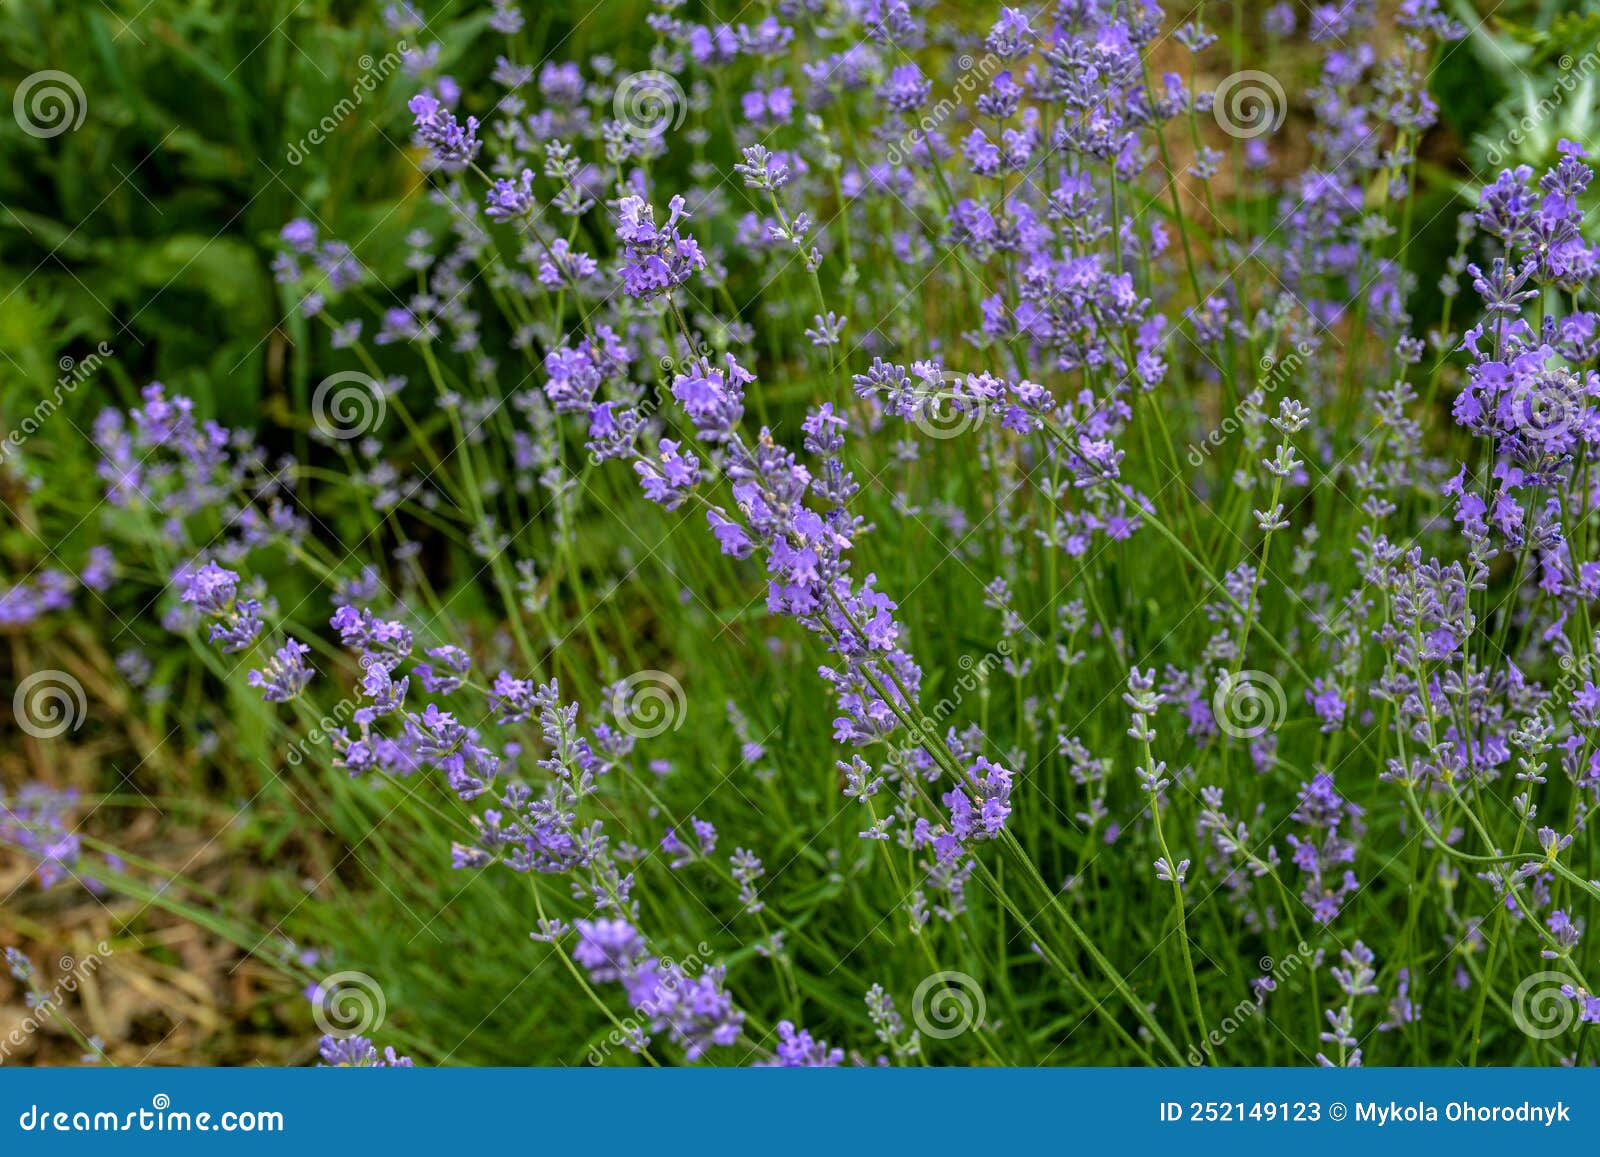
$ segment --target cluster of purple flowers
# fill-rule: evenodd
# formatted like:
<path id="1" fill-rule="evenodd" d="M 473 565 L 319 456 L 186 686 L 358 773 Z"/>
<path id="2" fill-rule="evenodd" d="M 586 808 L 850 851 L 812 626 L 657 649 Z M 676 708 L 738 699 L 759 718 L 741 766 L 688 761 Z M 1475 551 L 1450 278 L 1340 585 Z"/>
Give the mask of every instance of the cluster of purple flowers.
<path id="1" fill-rule="evenodd" d="M 76 575 L 57 567 L 41 567 L 31 575 L 0 590 L 0 627 L 19 628 L 30 626 L 49 615 L 71 609 L 74 605 L 74 595 L 80 588 L 98 594 L 109 590 L 115 575 L 114 557 L 108 547 L 98 545 L 91 548 L 81 569 Z"/>
<path id="2" fill-rule="evenodd" d="M 381 1054 L 370 1039 L 360 1036 L 338 1037 L 330 1035 L 322 1037 L 319 1046 L 320 1065 L 328 1067 L 414 1067 L 410 1058 L 397 1055 L 393 1047 L 386 1047 Z"/>
<path id="3" fill-rule="evenodd" d="M 724 988 L 725 968 L 708 966 L 697 976 L 689 976 L 681 965 L 650 954 L 643 938 L 626 919 L 579 920 L 573 956 L 596 982 L 621 983 L 629 1005 L 643 1015 L 652 1032 L 665 1032 L 690 1061 L 699 1060 L 711 1047 L 731 1047 L 739 1041 L 745 1018 Z M 650 1047 L 650 1038 L 640 1027 L 631 1034 L 628 1046 L 641 1050 Z"/>
<path id="4" fill-rule="evenodd" d="M 0 788 L 0 848 L 23 855 L 34 862 L 36 878 L 41 887 L 48 888 L 76 874 L 82 852 L 81 841 L 72 822 L 77 800 L 75 793 L 57 791 L 38 785 L 28 784 L 18 789 L 14 795 Z"/>

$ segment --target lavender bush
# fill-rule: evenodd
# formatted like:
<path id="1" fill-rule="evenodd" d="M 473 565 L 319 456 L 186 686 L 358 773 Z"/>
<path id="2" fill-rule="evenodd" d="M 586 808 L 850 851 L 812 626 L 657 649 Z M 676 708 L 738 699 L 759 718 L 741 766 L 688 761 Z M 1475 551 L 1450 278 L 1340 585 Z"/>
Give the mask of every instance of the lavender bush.
<path id="1" fill-rule="evenodd" d="M 390 8 L 412 118 L 391 133 L 417 164 L 403 268 L 375 269 L 355 235 L 308 215 L 283 224 L 274 273 L 323 373 L 303 405 L 237 429 L 158 383 L 61 439 L 92 438 L 102 491 L 91 552 L 20 575 L 0 599 L 0 621 L 47 647 L 68 621 L 100 623 L 118 659 L 106 710 L 169 720 L 190 763 L 234 764 L 267 829 L 336 850 L 259 916 L 117 852 L 117 816 L 38 784 L 0 795 L 0 844 L 36 862 L 39 885 L 117 891 L 208 922 L 306 987 L 325 1063 L 1220 1064 L 1592 1063 L 1600 1008 L 1585 930 L 1600 893 L 1589 811 L 1600 798 L 1596 508 L 1600 336 L 1587 143 L 1565 138 L 1539 163 L 1474 174 L 1440 203 L 1423 156 L 1439 116 L 1429 77 L 1476 29 L 1439 0 L 1243 6 L 1164 13 L 1147 0 L 1074 0 L 984 13 L 903 0 L 780 0 L 716 21 L 682 0 L 657 0 L 617 54 L 569 60 L 537 43 L 517 3 L 486 9 L 492 63 L 439 41 L 420 10 Z M 71 744 L 94 709 L 69 671 L 19 668 L 16 713 L 34 743 Z M 28 454 L 11 463 L 47 512 L 57 481 Z M 1429 266 L 1412 243 L 1442 220 L 1455 255 Z M 1298 59 L 1315 77 L 1302 92 L 1267 70 Z"/>

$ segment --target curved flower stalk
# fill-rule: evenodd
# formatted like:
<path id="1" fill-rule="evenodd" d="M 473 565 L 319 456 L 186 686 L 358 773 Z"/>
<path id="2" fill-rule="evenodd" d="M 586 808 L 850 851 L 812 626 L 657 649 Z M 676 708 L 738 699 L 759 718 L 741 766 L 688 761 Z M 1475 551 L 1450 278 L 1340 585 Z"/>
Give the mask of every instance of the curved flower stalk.
<path id="1" fill-rule="evenodd" d="M 719 366 L 704 358 L 693 359 L 674 376 L 670 390 L 699 441 L 717 453 L 734 502 L 732 513 L 704 499 L 707 520 L 723 553 L 739 559 L 759 553 L 767 566 L 769 613 L 788 616 L 819 637 L 838 660 L 818 673 L 833 689 L 842 714 L 835 720 L 835 739 L 860 745 L 890 740 L 906 717 L 921 718 L 915 702 L 922 671 L 899 643 L 903 629 L 893 616 L 896 604 L 875 589 L 875 576 L 852 580 L 847 552 L 864 526 L 847 508 L 858 487 L 841 459 L 847 420 L 826 403 L 811 412 L 804 425 L 806 451 L 823 462 L 818 478 L 763 427 L 752 447 L 738 431 L 746 388 L 756 379 L 729 354 Z M 591 408 L 589 449 L 599 457 L 630 458 L 647 497 L 671 510 L 694 494 L 702 479 L 697 458 L 683 454 L 680 442 L 661 437 L 654 454 L 641 450 L 626 432 L 641 429 L 635 412 L 602 401 Z M 684 252 L 698 253 L 700 247 L 676 228 L 683 215 L 683 199 L 675 197 L 667 225 L 657 229 L 651 208 L 633 196 L 622 198 L 617 234 L 623 245 L 623 288 L 630 296 L 649 301 L 682 281 L 692 269 L 649 277 L 640 270 Z M 946 803 L 955 809 L 946 828 L 936 829 L 923 819 L 910 839 L 914 846 L 938 843 L 941 863 L 953 859 L 957 848 L 977 830 L 996 835 L 1008 808 L 980 829 L 973 829 L 967 788 L 957 787 Z M 980 798 L 1009 793 L 1009 772 L 981 760 L 965 773 L 969 784 L 996 784 L 978 787 Z M 674 307 L 673 314 L 692 349 L 693 336 Z M 826 505 L 820 513 L 809 503 L 811 494 Z"/>

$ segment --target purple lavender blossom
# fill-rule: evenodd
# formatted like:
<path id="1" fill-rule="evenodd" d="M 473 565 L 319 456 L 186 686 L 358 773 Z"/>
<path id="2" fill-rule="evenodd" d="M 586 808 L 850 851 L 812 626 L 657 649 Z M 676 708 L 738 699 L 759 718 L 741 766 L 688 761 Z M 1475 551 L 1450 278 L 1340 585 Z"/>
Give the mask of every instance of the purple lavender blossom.
<path id="1" fill-rule="evenodd" d="M 414 116 L 418 139 L 431 150 L 434 158 L 441 166 L 447 168 L 464 166 L 474 160 L 482 143 L 477 139 L 478 119 L 469 116 L 463 125 L 444 105 L 436 95 L 423 91 L 410 99 L 408 107 Z"/>
<path id="2" fill-rule="evenodd" d="M 247 676 L 247 685 L 262 689 L 262 697 L 265 701 L 275 703 L 287 702 L 298 697 L 311 680 L 315 672 L 303 659 L 309 653 L 310 647 L 290 638 L 278 649 L 263 669 L 252 669 Z"/>

